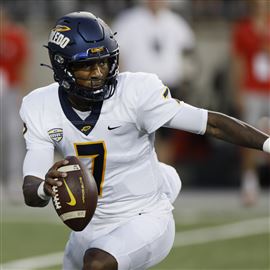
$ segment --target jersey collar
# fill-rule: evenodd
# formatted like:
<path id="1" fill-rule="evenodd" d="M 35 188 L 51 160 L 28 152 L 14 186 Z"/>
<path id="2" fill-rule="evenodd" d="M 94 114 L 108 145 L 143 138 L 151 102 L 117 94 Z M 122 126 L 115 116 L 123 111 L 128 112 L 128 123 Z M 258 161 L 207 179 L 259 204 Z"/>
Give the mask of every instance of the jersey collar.
<path id="1" fill-rule="evenodd" d="M 99 102 L 94 102 L 92 108 L 91 113 L 84 120 L 79 117 L 77 113 L 73 110 L 70 102 L 68 99 L 68 95 L 65 90 L 61 87 L 59 87 L 58 92 L 60 103 L 63 111 L 68 120 L 81 132 L 86 135 L 87 135 L 92 131 L 96 124 L 99 118 L 101 112 L 102 104 L 103 106 L 103 101 Z"/>

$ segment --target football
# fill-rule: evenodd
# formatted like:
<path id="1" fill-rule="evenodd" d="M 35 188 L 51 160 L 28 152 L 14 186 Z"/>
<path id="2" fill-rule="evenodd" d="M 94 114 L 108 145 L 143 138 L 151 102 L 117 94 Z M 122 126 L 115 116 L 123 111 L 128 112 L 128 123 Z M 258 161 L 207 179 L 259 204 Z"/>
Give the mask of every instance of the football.
<path id="1" fill-rule="evenodd" d="M 88 224 L 91 220 L 94 214 L 97 205 L 98 193 L 96 183 L 93 177 L 89 171 L 77 157 L 73 156 L 69 156 L 64 159 L 69 160 L 69 164 L 63 166 L 58 169 L 59 171 L 67 173 L 67 177 L 58 179 L 63 183 L 61 187 L 53 186 L 53 191 L 55 192 L 55 196 L 52 199 L 53 204 L 56 211 L 58 215 L 65 224 L 71 229 L 75 231 L 82 231 Z"/>

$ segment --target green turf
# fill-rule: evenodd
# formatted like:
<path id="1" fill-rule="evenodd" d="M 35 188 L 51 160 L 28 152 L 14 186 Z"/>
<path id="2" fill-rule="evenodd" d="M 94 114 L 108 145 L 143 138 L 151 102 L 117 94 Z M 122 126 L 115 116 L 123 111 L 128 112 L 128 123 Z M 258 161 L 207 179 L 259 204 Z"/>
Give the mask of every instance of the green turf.
<path id="1" fill-rule="evenodd" d="M 59 251 L 63 251 L 69 233 L 69 229 L 65 225 L 37 223 L 32 224 L 23 222 L 23 223 L 1 222 L 2 232 L 2 237 L 1 242 L 3 249 L 1 252 L 2 254 L 2 262 L 5 262 L 11 260 L 23 258 L 31 256 L 42 255 Z"/>
<path id="2" fill-rule="evenodd" d="M 189 246 L 188 247 L 174 248 L 168 257 L 154 269 L 170 269 L 189 270 L 193 269 L 208 270 L 241 270 L 263 270 L 269 269 L 270 264 L 269 257 L 269 235 L 265 234 L 241 238 L 219 241 L 211 243 Z"/>
<path id="3" fill-rule="evenodd" d="M 265 234 L 253 235 L 235 239 L 220 240 L 213 242 L 174 248 L 163 262 L 150 270 L 270 270 L 270 234 Z M 69 230 L 61 221 L 50 207 L 45 209 L 37 209 L 26 207 L 5 207 L 1 217 L 1 264 L 16 260 L 35 256 L 51 254 L 57 252 L 63 252 L 65 244 L 68 238 Z M 197 198 L 197 193 L 185 203 L 185 200 L 179 202 L 175 212 L 176 228 L 178 232 L 182 232 L 215 226 L 227 224 L 269 216 L 269 194 L 265 198 L 265 202 L 258 207 L 253 209 L 243 209 L 237 203 L 227 199 L 221 202 L 222 198 L 213 198 L 210 204 L 206 199 L 202 204 L 200 196 L 200 203 L 192 202 Z M 57 265 L 39 270 L 57 270 L 61 269 L 61 265 Z M 220 207 L 216 207 L 216 202 L 220 203 Z M 221 207 L 224 211 L 219 211 Z"/>
<path id="4" fill-rule="evenodd" d="M 204 244 L 195 245 L 173 249 L 168 257 L 161 263 L 151 270 L 157 269 L 192 270 L 236 270 L 263 270 L 269 269 L 270 264 L 269 257 L 269 235 L 263 234 L 235 239 L 225 240 Z M 11 260 L 56 252 L 63 251 L 65 243 L 68 237 L 69 231 L 63 224 L 46 224 L 34 223 L 36 224 L 4 222 L 2 224 L 2 244 L 3 248 L 2 257 L 3 263 Z M 60 269 L 60 265 L 50 268 L 46 268 L 46 270 L 53 270 Z M 188 229 L 187 224 L 184 229 Z"/>

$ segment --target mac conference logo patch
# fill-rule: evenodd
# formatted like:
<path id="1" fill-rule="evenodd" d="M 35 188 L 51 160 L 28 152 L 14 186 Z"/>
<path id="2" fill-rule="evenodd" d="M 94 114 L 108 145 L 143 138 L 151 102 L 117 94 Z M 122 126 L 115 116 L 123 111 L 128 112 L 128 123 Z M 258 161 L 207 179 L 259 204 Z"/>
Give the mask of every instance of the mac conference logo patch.
<path id="1" fill-rule="evenodd" d="M 49 129 L 48 133 L 51 139 L 56 142 L 60 142 L 63 138 L 63 129 L 61 128 L 55 128 L 50 130 Z"/>

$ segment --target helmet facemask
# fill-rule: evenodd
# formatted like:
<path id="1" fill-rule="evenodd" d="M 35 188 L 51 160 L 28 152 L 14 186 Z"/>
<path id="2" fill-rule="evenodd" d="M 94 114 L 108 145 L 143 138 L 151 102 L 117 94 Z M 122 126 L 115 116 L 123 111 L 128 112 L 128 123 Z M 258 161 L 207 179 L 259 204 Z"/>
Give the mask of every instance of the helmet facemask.
<path id="1" fill-rule="evenodd" d="M 70 94 L 89 101 L 101 101 L 110 98 L 114 94 L 116 85 L 117 84 L 116 77 L 119 72 L 118 66 L 119 58 L 119 52 L 117 51 L 114 56 L 104 57 L 100 57 L 96 59 L 89 59 L 81 61 L 69 61 L 59 54 L 55 54 L 51 60 L 55 63 L 53 66 L 54 73 L 54 77 L 55 81 L 59 82 L 61 87 L 63 87 L 66 92 Z M 72 70 L 72 66 L 81 64 L 89 62 L 90 63 L 94 61 L 102 61 L 102 59 L 108 59 L 109 71 L 107 77 L 103 79 L 103 83 L 99 86 L 95 86 L 94 80 L 98 81 L 101 79 L 88 79 L 93 81 L 92 85 L 87 86 L 87 87 L 77 83 L 78 78 L 76 79 Z M 81 81 L 85 79 L 80 78 Z"/>

